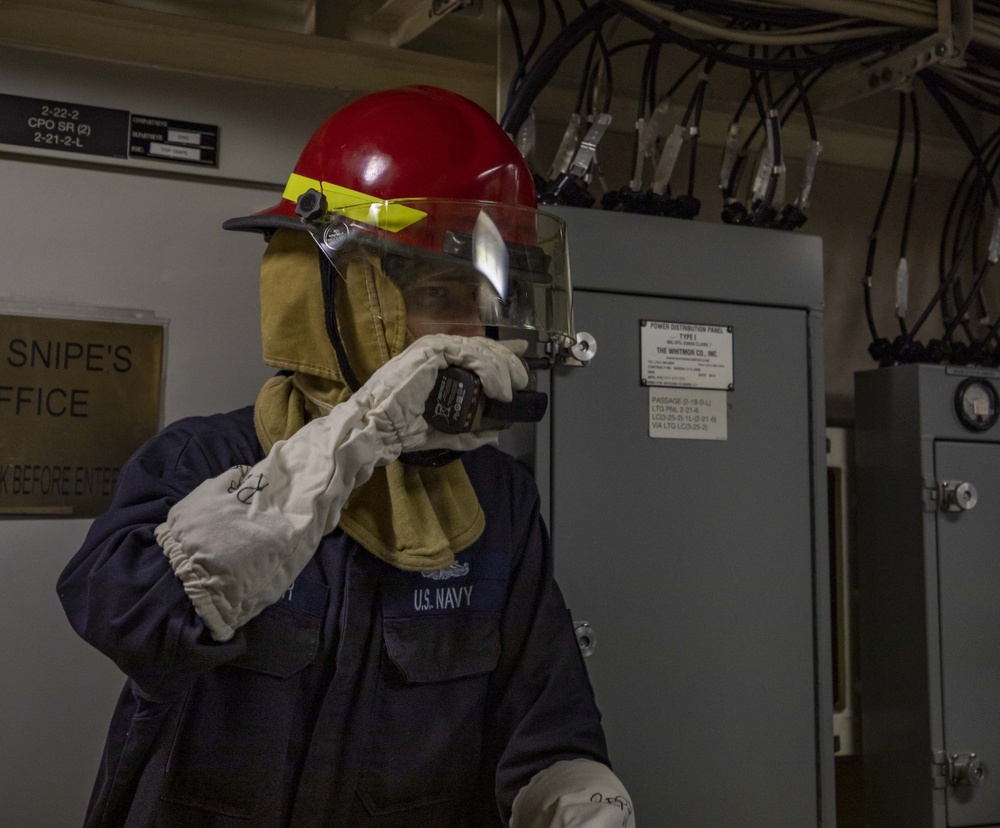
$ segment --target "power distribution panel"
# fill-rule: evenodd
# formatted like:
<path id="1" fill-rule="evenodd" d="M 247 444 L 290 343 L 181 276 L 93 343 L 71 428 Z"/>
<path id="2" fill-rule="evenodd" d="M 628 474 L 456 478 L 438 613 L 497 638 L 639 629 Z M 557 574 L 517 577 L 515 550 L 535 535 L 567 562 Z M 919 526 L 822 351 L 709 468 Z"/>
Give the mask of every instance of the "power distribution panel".
<path id="1" fill-rule="evenodd" d="M 835 826 L 832 798 L 832 714 L 821 333 L 822 283 L 818 240 L 671 220 L 567 208 L 577 327 L 596 337 L 598 354 L 586 368 L 558 370 L 552 378 L 548 475 L 556 574 L 585 645 L 586 661 L 607 733 L 613 764 L 633 796 L 638 823 L 711 827 Z"/>
<path id="2" fill-rule="evenodd" d="M 904 825 L 914 828 L 958 828 L 962 826 L 1000 826 L 1000 779 L 990 775 L 991 766 L 1000 770 L 1000 728 L 995 721 L 1000 704 L 1000 607 L 997 597 L 1000 569 L 996 546 L 1000 533 L 1000 428 L 994 428 L 1000 372 L 944 366 L 902 366 L 859 373 L 856 377 L 858 501 L 857 510 L 861 645 L 861 702 L 867 824 L 875 828 Z"/>

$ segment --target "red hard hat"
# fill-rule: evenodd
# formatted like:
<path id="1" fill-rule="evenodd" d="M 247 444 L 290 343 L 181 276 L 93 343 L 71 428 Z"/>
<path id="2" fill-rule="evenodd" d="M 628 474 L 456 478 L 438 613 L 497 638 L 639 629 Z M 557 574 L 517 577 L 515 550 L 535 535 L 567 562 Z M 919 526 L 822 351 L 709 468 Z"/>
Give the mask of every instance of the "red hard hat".
<path id="1" fill-rule="evenodd" d="M 234 230 L 264 230 L 297 224 L 296 199 L 309 188 L 318 189 L 334 202 L 342 195 L 341 207 L 370 201 L 405 199 L 454 199 L 484 201 L 534 208 L 538 205 L 531 173 L 513 142 L 485 110 L 460 95 L 431 86 L 410 86 L 367 95 L 339 109 L 321 125 L 305 146 L 279 204 L 252 215 L 228 220 L 223 227 Z"/>

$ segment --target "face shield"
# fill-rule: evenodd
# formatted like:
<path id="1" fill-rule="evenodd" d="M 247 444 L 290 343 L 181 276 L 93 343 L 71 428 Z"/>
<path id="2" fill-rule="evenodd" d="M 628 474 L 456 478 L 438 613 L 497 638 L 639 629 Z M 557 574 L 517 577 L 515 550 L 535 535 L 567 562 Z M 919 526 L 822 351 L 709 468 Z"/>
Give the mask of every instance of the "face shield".
<path id="1" fill-rule="evenodd" d="M 573 321 L 565 226 L 561 218 L 526 207 L 492 202 L 436 199 L 405 199 L 369 202 L 327 211 L 324 198 L 314 189 L 301 196 L 296 207 L 303 223 L 340 278 L 347 278 L 344 263 L 362 257 L 377 266 L 404 299 L 407 327 L 414 337 L 435 333 L 524 340 L 529 344 L 525 356 L 531 368 L 548 367 L 551 363 L 580 364 L 590 357 L 587 340 L 578 341 Z M 381 318 L 382 309 L 376 293 L 367 309 L 375 318 Z"/>

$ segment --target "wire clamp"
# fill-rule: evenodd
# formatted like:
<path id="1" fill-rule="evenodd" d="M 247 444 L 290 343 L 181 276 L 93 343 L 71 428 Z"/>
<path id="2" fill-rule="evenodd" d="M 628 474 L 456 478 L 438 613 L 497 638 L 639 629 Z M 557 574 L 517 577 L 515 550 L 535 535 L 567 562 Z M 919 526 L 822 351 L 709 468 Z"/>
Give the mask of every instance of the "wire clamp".
<path id="1" fill-rule="evenodd" d="M 829 111 L 851 102 L 888 89 L 905 90 L 919 72 L 933 65 L 956 67 L 964 66 L 964 55 L 972 33 L 972 0 L 938 0 L 938 31 L 924 39 L 872 63 L 862 59 L 831 72 L 818 83 L 812 96 L 815 109 L 822 111 Z"/>

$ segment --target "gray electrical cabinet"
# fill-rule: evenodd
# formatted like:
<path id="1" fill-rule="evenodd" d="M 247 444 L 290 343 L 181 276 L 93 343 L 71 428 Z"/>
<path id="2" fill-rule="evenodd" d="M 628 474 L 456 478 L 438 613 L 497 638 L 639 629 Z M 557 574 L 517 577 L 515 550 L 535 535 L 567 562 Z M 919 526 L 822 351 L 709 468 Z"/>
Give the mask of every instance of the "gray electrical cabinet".
<path id="1" fill-rule="evenodd" d="M 1000 554 L 1000 427 L 996 427 L 1000 371 L 925 365 L 884 368 L 856 374 L 857 544 L 860 600 L 862 733 L 866 821 L 870 828 L 957 828 L 961 826 L 1000 826 L 1000 778 L 989 775 L 990 766 L 1000 771 L 1000 597 Z"/>
<path id="2" fill-rule="evenodd" d="M 572 208 L 556 208 L 568 223 L 576 325 L 596 337 L 597 355 L 587 367 L 554 371 L 549 420 L 540 433 L 540 480 L 548 497 L 556 574 L 574 619 L 606 730 L 612 761 L 634 800 L 637 824 L 707 828 L 801 828 L 834 825 L 829 559 L 827 537 L 822 332 L 822 259 L 820 239 L 777 232 Z"/>

